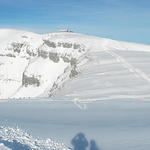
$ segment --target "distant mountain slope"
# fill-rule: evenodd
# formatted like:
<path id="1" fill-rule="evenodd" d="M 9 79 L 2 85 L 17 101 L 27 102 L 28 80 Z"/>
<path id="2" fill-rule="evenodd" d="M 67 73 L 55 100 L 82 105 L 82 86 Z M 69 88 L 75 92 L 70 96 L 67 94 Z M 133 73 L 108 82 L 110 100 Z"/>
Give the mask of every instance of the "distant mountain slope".
<path id="1" fill-rule="evenodd" d="M 61 97 L 61 99 L 85 99 L 83 100 L 92 99 L 112 99 L 118 97 L 128 98 L 129 97 L 136 97 L 141 94 L 147 97 L 149 97 L 147 92 L 150 87 L 148 82 L 150 82 L 148 68 L 150 62 L 149 59 L 150 46 L 133 43 L 122 42 L 113 40 L 95 37 L 74 33 L 66 32 L 62 32 L 40 35 L 24 31 L 5 29 L 0 29 L 0 99 L 15 98 L 25 98 L 50 97 L 54 94 L 56 99 Z M 61 91 L 57 90 L 61 88 Z M 66 83 L 64 87 L 64 83 Z"/>

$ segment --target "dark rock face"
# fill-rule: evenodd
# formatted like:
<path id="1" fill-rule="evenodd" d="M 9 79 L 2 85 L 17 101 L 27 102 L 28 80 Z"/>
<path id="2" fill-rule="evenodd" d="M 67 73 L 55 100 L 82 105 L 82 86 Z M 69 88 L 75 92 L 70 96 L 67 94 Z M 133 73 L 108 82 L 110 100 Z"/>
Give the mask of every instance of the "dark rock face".
<path id="1" fill-rule="evenodd" d="M 14 52 L 20 53 L 21 49 L 23 46 L 23 44 L 21 43 L 17 43 L 13 42 L 15 43 L 11 43 L 12 48 Z"/>
<path id="2" fill-rule="evenodd" d="M 39 79 L 33 76 L 31 77 L 26 76 L 24 72 L 23 74 L 22 81 L 22 85 L 26 87 L 29 85 L 34 85 L 38 87 L 39 85 L 40 87 L 40 83 Z"/>
<path id="3" fill-rule="evenodd" d="M 62 43 L 62 46 L 65 48 L 72 48 L 72 43 Z"/>
<path id="4" fill-rule="evenodd" d="M 48 58 L 48 52 L 47 52 L 43 50 L 38 50 L 38 57 L 41 57 L 45 59 Z"/>
<path id="5" fill-rule="evenodd" d="M 56 63 L 60 62 L 59 61 L 59 57 L 57 53 L 55 53 L 49 52 L 49 59 Z"/>
<path id="6" fill-rule="evenodd" d="M 78 44 L 74 44 L 73 47 L 75 49 L 80 49 L 80 45 Z"/>
<path id="7" fill-rule="evenodd" d="M 5 55 L 8 57 L 14 57 L 15 59 L 15 55 L 9 53 Z"/>
<path id="8" fill-rule="evenodd" d="M 13 44 L 12 42 L 6 50 L 8 50 L 14 52 L 14 54 L 9 53 L 7 54 L 6 55 L 6 56 L 11 57 L 15 57 L 16 53 L 20 54 L 22 52 L 20 51 L 25 51 L 28 55 L 33 57 L 37 56 L 37 53 L 35 52 L 34 51 L 30 46 L 29 44 L 24 42 L 25 43 L 21 43 L 13 42 Z"/>
<path id="9" fill-rule="evenodd" d="M 78 72 L 75 67 L 73 70 L 72 68 L 70 75 L 69 76 L 70 78 L 74 77 L 78 75 Z"/>
<path id="10" fill-rule="evenodd" d="M 72 67 L 72 69 L 70 74 L 70 78 L 75 77 L 77 74 L 78 76 L 77 65 L 77 59 L 73 58 L 72 57 L 70 62 Z"/>
<path id="11" fill-rule="evenodd" d="M 60 57 L 64 60 L 62 61 L 69 63 L 70 61 L 70 59 L 66 56 L 62 56 Z"/>
<path id="12" fill-rule="evenodd" d="M 57 63 L 59 62 L 59 55 L 57 53 L 49 52 L 42 50 L 38 50 L 38 57 L 41 57 L 45 59 L 48 58 L 54 62 Z"/>
<path id="13" fill-rule="evenodd" d="M 42 40 L 45 42 L 43 43 L 50 47 L 55 48 L 56 48 L 56 44 L 55 43 L 48 40 Z"/>
<path id="14" fill-rule="evenodd" d="M 32 51 L 31 51 L 27 46 L 26 51 L 29 56 L 33 56 L 34 57 L 38 55 Z"/>
<path id="15" fill-rule="evenodd" d="M 22 38 L 29 38 L 26 36 L 22 36 Z"/>
<path id="16" fill-rule="evenodd" d="M 80 49 L 81 49 L 81 45 L 79 44 L 73 43 L 75 44 L 71 43 L 67 42 L 69 43 L 66 42 L 60 42 L 56 43 L 52 41 L 46 40 L 42 40 L 44 41 L 44 45 L 45 43 L 48 47 L 55 48 L 60 47 L 67 48 Z"/>
<path id="17" fill-rule="evenodd" d="M 71 62 L 70 60 L 71 66 L 76 66 L 77 62 L 76 58 L 71 58 Z"/>

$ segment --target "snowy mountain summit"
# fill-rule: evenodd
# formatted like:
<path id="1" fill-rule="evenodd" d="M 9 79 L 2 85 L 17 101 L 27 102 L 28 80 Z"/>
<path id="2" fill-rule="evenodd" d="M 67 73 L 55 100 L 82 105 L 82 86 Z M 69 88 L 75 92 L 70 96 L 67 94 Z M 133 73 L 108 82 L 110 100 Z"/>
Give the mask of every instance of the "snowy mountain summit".
<path id="1" fill-rule="evenodd" d="M 95 37 L 69 32 L 61 32 L 42 35 L 29 32 L 7 29 L 0 29 L 0 99 L 17 98 L 25 98 L 50 97 L 55 94 L 55 98 L 70 99 L 77 99 L 86 100 L 91 99 L 95 100 L 102 99 L 111 99 L 119 97 L 128 98 L 145 98 L 149 97 L 148 92 L 150 88 L 150 77 L 148 67 L 150 62 L 149 58 L 150 54 L 150 46 L 146 45 L 116 41 L 113 40 Z"/>

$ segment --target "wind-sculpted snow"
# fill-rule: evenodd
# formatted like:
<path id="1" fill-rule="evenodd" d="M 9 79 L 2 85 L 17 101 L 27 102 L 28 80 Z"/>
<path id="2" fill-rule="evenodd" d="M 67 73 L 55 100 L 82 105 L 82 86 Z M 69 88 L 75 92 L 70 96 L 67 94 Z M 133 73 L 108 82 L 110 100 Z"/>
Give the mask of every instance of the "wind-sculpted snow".
<path id="1" fill-rule="evenodd" d="M 5 147 L 6 150 L 69 150 L 63 143 L 59 143 L 55 142 L 52 140 L 51 139 L 43 140 L 33 138 L 32 136 L 25 132 L 19 129 L 15 129 L 11 128 L 0 127 L 0 144 L 3 144 L 1 146 Z M 9 149 L 6 149 L 7 148 Z"/>
<path id="2" fill-rule="evenodd" d="M 120 52 L 128 52 L 133 54 L 136 52 L 142 53 L 141 55 L 145 54 L 150 52 L 150 46 L 146 45 L 116 41 L 109 39 L 99 38 L 75 33 L 65 32 L 61 32 L 42 35 L 37 34 L 23 31 L 3 29 L 0 29 L 0 99 L 15 98 L 26 98 L 45 97 L 49 97 L 57 93 L 58 89 L 63 89 L 64 85 L 67 86 L 66 81 L 75 77 L 79 77 L 80 78 L 82 74 L 86 73 L 86 66 L 91 72 L 88 72 L 88 79 L 93 72 L 94 74 L 94 78 L 93 76 L 91 81 L 87 80 L 85 87 L 91 87 L 90 92 L 95 91 L 95 87 L 97 88 L 95 94 L 92 98 L 98 99 L 104 94 L 99 95 L 101 88 L 97 85 L 102 85 L 107 83 L 102 83 L 100 78 L 96 76 L 98 69 L 100 73 L 105 65 L 101 64 L 105 61 L 114 68 L 115 67 L 113 63 L 115 61 L 117 65 L 121 64 L 124 69 L 146 81 L 150 81 L 149 75 L 143 70 L 131 63 L 126 59 L 118 54 Z M 79 85 L 83 84 L 79 79 L 79 83 L 76 83 L 70 87 L 72 87 L 74 92 L 78 90 L 81 91 Z M 109 57 L 109 60 L 105 60 L 105 55 L 103 58 L 103 53 Z M 73 99 L 81 99 L 77 96 L 73 96 Z M 82 92 L 82 94 L 86 94 L 89 99 L 87 92 Z M 73 95 L 68 91 L 66 95 Z M 65 100 L 65 91 L 62 95 Z M 122 68 L 118 68 L 117 71 L 121 71 Z M 97 84 L 96 83 L 92 88 L 94 80 Z M 128 92 L 123 95 L 127 96 Z M 99 65 L 95 65 L 95 63 L 99 63 Z M 111 71 L 109 67 L 107 71 Z M 118 96 L 118 94 L 113 96 L 111 97 Z M 92 82 L 89 86 L 89 82 Z M 141 86 L 145 86 L 142 83 Z M 74 86 L 77 88 L 76 90 Z"/>
<path id="3" fill-rule="evenodd" d="M 62 99 L 65 100 L 71 100 L 81 109 L 87 108 L 82 103 L 91 101 L 108 100 L 150 100 L 150 72 L 149 68 L 150 62 L 150 52 L 123 51 L 113 50 L 112 51 L 108 50 L 110 51 L 96 52 L 91 55 L 93 59 L 92 61 L 85 65 L 83 69 L 81 74 L 73 80 L 69 81 L 66 85 L 55 97 L 56 100 Z"/>

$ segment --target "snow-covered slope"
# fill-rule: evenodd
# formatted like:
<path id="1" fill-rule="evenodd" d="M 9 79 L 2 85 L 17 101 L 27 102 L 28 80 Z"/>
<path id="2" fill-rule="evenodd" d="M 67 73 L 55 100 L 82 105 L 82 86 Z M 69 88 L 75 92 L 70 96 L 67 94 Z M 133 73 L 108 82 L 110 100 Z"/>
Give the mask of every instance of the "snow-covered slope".
<path id="1" fill-rule="evenodd" d="M 49 97 L 55 95 L 56 99 L 78 99 L 82 99 L 87 100 L 87 98 L 98 99 L 108 98 L 108 96 L 115 98 L 121 95 L 121 97 L 133 97 L 141 94 L 149 98 L 147 91 L 150 89 L 149 83 L 150 79 L 148 70 L 150 46 L 132 43 L 123 42 L 107 39 L 89 36 L 75 33 L 65 32 L 56 33 L 41 35 L 36 34 L 24 31 L 1 29 L 0 30 L 0 99 L 15 98 Z M 64 87 L 60 87 L 66 83 Z M 120 94 L 116 92 L 120 90 Z M 57 91 L 61 88 L 61 90 Z"/>
<path id="2" fill-rule="evenodd" d="M 77 67 L 78 63 L 81 63 L 85 56 L 85 53 L 87 53 L 87 49 L 85 49 L 84 45 L 75 41 L 67 42 L 57 39 L 59 41 L 54 41 L 46 35 L 39 35 L 23 31 L 7 30 L 0 30 L 0 42 L 1 40 L 0 48 L 0 99 L 12 98 L 47 97 L 51 96 L 53 92 L 57 89 L 67 80 L 78 74 Z"/>
<path id="3" fill-rule="evenodd" d="M 27 133 L 19 129 L 7 128 L 1 127 L 0 130 L 0 150 L 69 150 L 63 143 L 59 143 L 52 141 L 54 140 L 49 139 L 45 140 L 35 139 L 30 135 Z"/>

